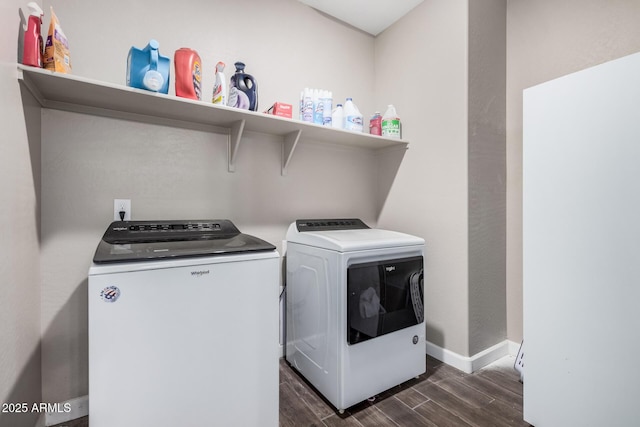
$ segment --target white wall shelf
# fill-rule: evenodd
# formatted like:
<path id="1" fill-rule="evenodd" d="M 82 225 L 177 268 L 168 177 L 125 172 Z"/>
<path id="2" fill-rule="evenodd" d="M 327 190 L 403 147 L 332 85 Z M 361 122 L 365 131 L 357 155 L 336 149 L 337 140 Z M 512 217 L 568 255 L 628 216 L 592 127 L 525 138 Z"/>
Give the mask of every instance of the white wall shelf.
<path id="1" fill-rule="evenodd" d="M 18 79 L 33 95 L 42 107 L 60 110 L 169 126 L 226 134 L 229 136 L 228 149 L 228 167 L 230 172 L 235 171 L 237 154 L 245 130 L 279 136 L 283 137 L 281 174 L 285 175 L 296 147 L 301 138 L 373 150 L 396 146 L 406 148 L 409 143 L 405 140 L 400 140 L 342 130 L 266 114 L 177 97 L 89 79 L 73 75 L 56 73 L 42 69 L 18 65 Z"/>

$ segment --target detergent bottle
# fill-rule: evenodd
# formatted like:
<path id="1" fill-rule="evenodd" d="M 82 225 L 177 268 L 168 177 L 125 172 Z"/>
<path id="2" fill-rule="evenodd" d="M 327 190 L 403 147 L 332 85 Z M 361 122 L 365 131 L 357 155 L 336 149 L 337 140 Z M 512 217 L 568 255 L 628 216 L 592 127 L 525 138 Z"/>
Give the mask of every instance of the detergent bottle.
<path id="1" fill-rule="evenodd" d="M 23 55 L 22 60 L 23 64 L 39 68 L 43 67 L 43 53 L 44 45 L 41 31 L 43 12 L 36 2 L 29 2 L 28 6 L 30 13 L 24 37 Z"/>
<path id="2" fill-rule="evenodd" d="M 305 88 L 303 92 L 302 111 L 302 121 L 313 123 L 313 89 Z"/>
<path id="3" fill-rule="evenodd" d="M 196 51 L 188 48 L 179 48 L 174 55 L 174 64 L 176 72 L 175 83 L 175 90 L 176 96 L 196 100 L 201 100 L 202 66 L 200 57 Z"/>
<path id="4" fill-rule="evenodd" d="M 357 132 L 363 132 L 363 117 L 356 105 L 353 102 L 352 98 L 347 98 L 344 107 L 344 129 Z"/>
<path id="5" fill-rule="evenodd" d="M 332 92 L 326 90 L 322 99 L 324 104 L 323 109 L 323 117 L 322 124 L 325 126 L 332 126 Z"/>
<path id="6" fill-rule="evenodd" d="M 244 73 L 245 64 L 241 62 L 235 62 L 236 72 L 230 79 L 229 97 L 228 104 L 229 106 L 253 111 L 257 111 L 258 107 L 258 101 L 257 82 L 251 75 Z"/>
<path id="7" fill-rule="evenodd" d="M 215 77 L 215 81 L 213 91 L 213 96 L 212 101 L 214 104 L 218 104 L 227 105 L 227 91 L 226 80 L 225 76 L 223 72 L 225 67 L 225 62 L 218 62 L 216 65 Z"/>
<path id="8" fill-rule="evenodd" d="M 342 104 L 337 104 L 336 108 L 332 111 L 331 118 L 331 126 L 335 128 L 343 129 L 344 127 L 344 110 Z"/>
<path id="9" fill-rule="evenodd" d="M 318 124 L 322 124 L 324 115 L 323 108 L 324 110 L 323 90 L 315 89 L 313 91 L 313 123 Z"/>
<path id="10" fill-rule="evenodd" d="M 373 116 L 371 117 L 369 127 L 369 133 L 372 135 L 376 135 L 381 136 L 382 134 L 382 116 L 380 112 L 375 112 Z"/>
<path id="11" fill-rule="evenodd" d="M 159 43 L 152 38 L 144 49 L 139 49 L 135 47 L 131 47 L 127 60 L 127 66 L 126 85 L 132 87 L 168 94 L 170 74 L 170 58 L 160 55 L 159 50 Z"/>
<path id="12" fill-rule="evenodd" d="M 393 105 L 388 105 L 387 109 L 385 113 L 382 118 L 381 124 L 382 132 L 382 136 L 390 138 L 401 139 L 401 123 L 395 108 Z"/>

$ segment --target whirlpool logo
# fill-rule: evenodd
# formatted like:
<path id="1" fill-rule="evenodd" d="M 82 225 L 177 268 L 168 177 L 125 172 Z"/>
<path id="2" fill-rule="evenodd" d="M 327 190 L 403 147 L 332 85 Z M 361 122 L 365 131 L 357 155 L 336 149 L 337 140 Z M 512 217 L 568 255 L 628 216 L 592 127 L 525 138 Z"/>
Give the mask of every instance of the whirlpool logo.
<path id="1" fill-rule="evenodd" d="M 388 272 L 392 272 L 396 270 L 396 267 L 394 266 L 388 266 L 384 269 Z"/>
<path id="2" fill-rule="evenodd" d="M 206 275 L 210 274 L 210 270 L 198 270 L 196 271 L 191 271 L 191 275 L 197 277 L 203 277 L 201 276 Z"/>

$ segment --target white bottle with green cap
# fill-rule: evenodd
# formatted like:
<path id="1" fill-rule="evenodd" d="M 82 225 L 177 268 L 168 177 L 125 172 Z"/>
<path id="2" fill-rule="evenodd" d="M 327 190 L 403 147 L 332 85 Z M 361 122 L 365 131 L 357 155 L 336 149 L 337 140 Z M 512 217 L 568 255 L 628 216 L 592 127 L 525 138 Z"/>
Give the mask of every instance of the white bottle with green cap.
<path id="1" fill-rule="evenodd" d="M 401 128 L 400 119 L 398 116 L 394 106 L 389 104 L 388 107 L 382 118 L 382 136 L 384 137 L 400 139 L 401 137 Z"/>

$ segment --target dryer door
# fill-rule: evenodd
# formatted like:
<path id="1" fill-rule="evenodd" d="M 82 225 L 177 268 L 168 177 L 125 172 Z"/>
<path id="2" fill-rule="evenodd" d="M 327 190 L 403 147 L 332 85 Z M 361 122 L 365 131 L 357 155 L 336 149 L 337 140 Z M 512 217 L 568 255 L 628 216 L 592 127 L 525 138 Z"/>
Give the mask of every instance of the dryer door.
<path id="1" fill-rule="evenodd" d="M 423 269 L 423 256 L 413 257 L 350 265 L 347 270 L 348 320 L 348 344 L 354 344 L 424 322 Z"/>

